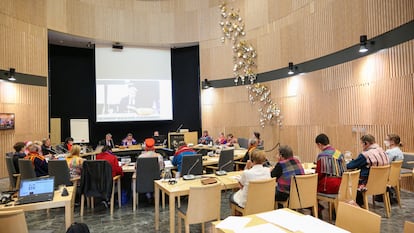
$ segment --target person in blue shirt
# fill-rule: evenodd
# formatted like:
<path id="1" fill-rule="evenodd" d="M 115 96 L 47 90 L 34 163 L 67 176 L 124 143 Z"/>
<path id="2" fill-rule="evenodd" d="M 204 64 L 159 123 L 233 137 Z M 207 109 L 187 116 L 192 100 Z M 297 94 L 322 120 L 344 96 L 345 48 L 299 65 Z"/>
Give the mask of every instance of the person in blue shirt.
<path id="1" fill-rule="evenodd" d="M 179 142 L 179 146 L 173 157 L 172 164 L 177 167 L 178 172 L 181 173 L 182 157 L 185 155 L 193 155 L 197 153 L 192 149 L 193 148 L 188 147 L 186 143 L 184 141 L 180 141 L 182 142 Z"/>
<path id="2" fill-rule="evenodd" d="M 207 130 L 204 130 L 203 133 L 202 137 L 200 137 L 198 143 L 201 144 L 207 145 L 213 142 L 213 138 L 210 136 L 209 135 Z"/>

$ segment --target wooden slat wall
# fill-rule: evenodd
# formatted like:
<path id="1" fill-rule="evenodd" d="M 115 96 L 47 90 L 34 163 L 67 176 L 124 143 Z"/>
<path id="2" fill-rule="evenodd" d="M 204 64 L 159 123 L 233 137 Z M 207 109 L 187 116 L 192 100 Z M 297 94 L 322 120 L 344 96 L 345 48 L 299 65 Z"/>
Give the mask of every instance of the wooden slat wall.
<path id="1" fill-rule="evenodd" d="M 45 1 L 28 1 L 20 0 L 12 1 L 0 0 L 0 69 L 7 70 L 12 67 L 16 69 L 16 72 L 43 76 L 47 76 L 47 35 L 45 11 Z M 6 152 L 13 151 L 13 146 L 16 141 L 39 140 L 47 136 L 48 132 L 48 104 L 47 87 L 42 87 L 16 84 L 4 81 L 0 81 L 0 112 L 10 112 L 16 114 L 16 126 L 15 130 L 4 130 L 0 131 L 0 177 L 5 177 L 7 174 L 4 157 Z"/>

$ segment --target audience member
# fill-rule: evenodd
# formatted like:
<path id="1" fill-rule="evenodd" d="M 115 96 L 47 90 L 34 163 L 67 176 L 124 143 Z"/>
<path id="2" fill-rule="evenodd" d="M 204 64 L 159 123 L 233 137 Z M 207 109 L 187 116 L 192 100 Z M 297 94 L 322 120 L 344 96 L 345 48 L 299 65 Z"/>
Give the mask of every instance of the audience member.
<path id="1" fill-rule="evenodd" d="M 230 202 L 234 203 L 243 208 L 244 208 L 246 203 L 249 183 L 250 181 L 270 179 L 270 170 L 262 165 L 266 159 L 264 151 L 260 150 L 254 150 L 252 153 L 251 160 L 249 160 L 241 176 L 239 181 L 240 189 L 230 197 Z"/>
<path id="2" fill-rule="evenodd" d="M 301 175 L 305 174 L 301 163 L 298 159 L 293 156 L 293 151 L 289 146 L 285 145 L 286 146 L 280 146 L 279 151 L 279 161 L 276 165 L 271 172 L 271 177 L 276 177 L 277 181 L 276 193 L 275 200 L 278 201 L 285 201 L 289 198 L 291 181 L 291 177 L 297 175 Z M 278 208 L 284 207 L 280 204 L 278 204 Z"/>
<path id="3" fill-rule="evenodd" d="M 42 140 L 41 151 L 42 149 L 42 154 L 45 155 L 50 155 L 48 154 L 52 155 L 56 154 L 51 145 L 51 141 L 50 138 L 46 138 Z"/>
<path id="4" fill-rule="evenodd" d="M 264 145 L 264 141 L 260 138 L 260 134 L 259 132 L 255 132 L 253 133 L 254 139 L 258 140 L 257 141 L 257 146 L 259 147 L 263 147 Z"/>
<path id="5" fill-rule="evenodd" d="M 64 142 L 63 147 L 66 151 L 64 152 L 69 152 L 72 148 L 73 143 L 74 139 L 71 137 L 67 137 Z"/>
<path id="6" fill-rule="evenodd" d="M 388 148 L 385 152 L 388 156 L 389 160 L 389 162 L 395 161 L 404 160 L 404 156 L 403 153 L 400 148 L 401 147 L 403 146 L 400 140 L 400 137 L 396 134 L 388 134 L 385 140 L 384 141 L 385 146 Z"/>
<path id="7" fill-rule="evenodd" d="M 27 155 L 24 153 L 25 149 L 25 143 L 23 142 L 17 142 L 13 147 L 15 151 L 15 153 L 13 155 L 13 162 L 16 172 L 16 173 L 20 173 L 18 162 L 19 159 L 22 159 Z"/>
<path id="8" fill-rule="evenodd" d="M 67 162 L 71 178 L 78 177 L 82 176 L 81 175 L 82 166 L 84 159 L 83 159 L 79 156 L 80 154 L 81 149 L 79 145 L 73 145 L 69 155 L 66 156 L 66 162 Z"/>
<path id="9" fill-rule="evenodd" d="M 164 167 L 164 163 L 163 158 L 160 154 L 155 152 L 155 146 L 154 148 L 155 142 L 156 141 L 152 138 L 148 138 L 146 139 L 145 140 L 145 152 L 141 153 L 141 155 L 139 155 L 139 159 L 140 158 L 157 157 L 158 159 L 159 167 L 161 171 Z"/>
<path id="10" fill-rule="evenodd" d="M 134 139 L 132 133 L 128 133 L 126 139 L 125 137 L 122 141 L 122 145 L 125 146 L 137 145 L 137 141 Z"/>
<path id="11" fill-rule="evenodd" d="M 230 146 L 235 146 L 233 145 L 238 143 L 238 141 L 236 137 L 233 137 L 235 136 L 231 133 L 229 133 L 227 136 L 227 145 Z"/>
<path id="12" fill-rule="evenodd" d="M 31 160 L 33 165 L 34 165 L 35 172 L 37 177 L 44 176 L 48 175 L 48 165 L 46 160 L 44 156 L 39 153 L 41 149 L 40 146 L 39 146 L 35 144 L 31 144 L 28 149 L 29 150 L 29 154 L 24 158 Z"/>
<path id="13" fill-rule="evenodd" d="M 222 131 L 219 135 L 219 137 L 215 140 L 215 144 L 219 145 L 226 144 L 227 142 L 226 138 L 223 132 Z"/>
<path id="14" fill-rule="evenodd" d="M 153 137 L 159 137 L 160 135 L 159 136 L 159 131 L 154 131 L 153 133 Z"/>
<path id="15" fill-rule="evenodd" d="M 186 143 L 184 141 L 180 141 L 179 144 L 179 146 L 177 150 L 174 155 L 172 162 L 173 165 L 176 166 L 179 173 L 181 172 L 182 158 L 185 155 L 193 155 L 197 153 L 192 149 L 193 148 L 188 147 Z"/>
<path id="16" fill-rule="evenodd" d="M 347 165 L 347 169 L 361 169 L 359 181 L 359 186 L 357 194 L 357 202 L 361 207 L 363 204 L 363 197 L 361 191 L 363 191 L 367 182 L 369 174 L 370 168 L 373 166 L 381 166 L 388 165 L 389 161 L 388 157 L 383 150 L 375 141 L 375 137 L 369 134 L 363 135 L 360 139 L 363 151 L 361 152 L 355 160 L 350 161 Z"/>
<path id="17" fill-rule="evenodd" d="M 258 144 L 256 139 L 249 139 L 249 145 L 248 149 L 245 154 L 244 159 L 243 157 L 242 162 L 248 162 L 246 161 L 251 160 L 251 155 L 253 151 L 257 148 Z"/>
<path id="18" fill-rule="evenodd" d="M 110 148 L 114 148 L 115 146 L 114 142 L 112 138 L 112 134 L 108 133 L 105 135 L 105 139 L 102 139 L 101 142 L 100 140 L 98 144 L 102 146 L 109 146 Z"/>
<path id="19" fill-rule="evenodd" d="M 108 161 L 112 168 L 112 177 L 119 175 L 123 176 L 122 166 L 120 168 L 117 157 L 113 154 L 112 155 L 111 148 L 108 146 L 104 146 L 102 149 L 102 153 L 101 153 L 96 156 L 96 160 L 104 160 Z"/>
<path id="20" fill-rule="evenodd" d="M 339 190 L 340 185 L 343 172 L 346 170 L 346 166 L 343 154 L 338 150 L 337 150 L 330 145 L 329 139 L 326 134 L 320 134 L 315 138 L 315 142 L 317 146 L 321 151 L 317 157 L 316 172 L 318 175 L 318 192 L 330 194 L 337 194 Z"/>
<path id="21" fill-rule="evenodd" d="M 204 130 L 203 133 L 202 138 L 201 136 L 198 142 L 200 144 L 208 145 L 209 144 L 213 142 L 213 138 L 210 136 L 209 135 L 207 130 Z"/>

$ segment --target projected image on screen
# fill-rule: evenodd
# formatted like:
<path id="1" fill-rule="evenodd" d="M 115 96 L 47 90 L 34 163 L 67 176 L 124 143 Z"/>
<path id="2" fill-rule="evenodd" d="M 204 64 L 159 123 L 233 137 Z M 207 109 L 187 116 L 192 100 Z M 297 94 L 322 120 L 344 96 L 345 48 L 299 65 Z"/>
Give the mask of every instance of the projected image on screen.
<path id="1" fill-rule="evenodd" d="M 98 46 L 95 51 L 96 57 L 96 110 L 98 122 L 135 121 L 143 121 L 172 120 L 172 102 L 170 56 L 169 50 L 133 48 L 124 49 L 122 52 L 114 52 L 111 48 L 101 47 Z"/>

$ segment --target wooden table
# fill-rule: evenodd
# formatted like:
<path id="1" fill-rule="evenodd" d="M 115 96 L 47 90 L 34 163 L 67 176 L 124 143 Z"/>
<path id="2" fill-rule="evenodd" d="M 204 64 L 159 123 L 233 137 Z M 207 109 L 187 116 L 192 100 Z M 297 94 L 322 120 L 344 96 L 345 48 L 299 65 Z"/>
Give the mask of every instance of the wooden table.
<path id="1" fill-rule="evenodd" d="M 251 215 L 248 215 L 244 217 L 251 218 L 250 222 L 244 227 L 251 227 L 263 224 L 270 223 L 278 227 L 282 230 L 288 233 L 289 233 L 293 232 L 283 227 L 278 224 L 266 221 L 266 220 L 261 218 L 257 216 L 259 214 L 255 214 Z M 213 233 L 233 233 L 234 231 L 226 229 L 220 229 L 215 227 L 222 221 L 216 221 L 211 224 L 213 225 L 212 230 Z M 289 214 L 293 213 L 298 216 L 302 216 L 304 215 L 300 213 L 287 208 L 283 208 L 285 209 L 280 209 L 276 211 L 286 211 L 286 214 L 290 219 Z M 319 222 L 323 224 L 328 224 L 327 226 L 334 230 L 342 232 L 349 232 L 343 229 L 330 224 L 326 222 Z M 318 219 L 311 216 L 308 216 L 312 218 L 311 219 L 307 219 L 313 221 L 311 222 L 315 222 L 322 221 Z M 314 226 L 310 226 L 310 230 L 311 228 L 313 231 Z M 269 212 L 265 212 L 268 213 L 273 212 L 271 211 Z M 302 222 L 298 222 L 299 225 Z M 317 233 L 317 229 L 315 229 L 316 231 Z"/>
<path id="2" fill-rule="evenodd" d="M 39 210 L 44 209 L 63 207 L 65 208 L 65 225 L 67 230 L 70 227 L 73 222 L 72 196 L 73 198 L 75 197 L 73 193 L 73 187 L 65 187 L 68 191 L 69 195 L 67 196 L 61 196 L 61 194 L 59 191 L 55 191 L 53 200 L 51 201 L 41 202 L 26 204 L 18 205 L 14 205 L 14 202 L 11 202 L 11 206 L 0 205 L 0 211 L 5 210 L 14 210 L 21 209 L 26 212 L 27 211 Z"/>
<path id="3" fill-rule="evenodd" d="M 175 233 L 175 201 L 176 197 L 187 195 L 189 194 L 190 187 L 198 187 L 202 186 L 200 179 L 190 180 L 185 181 L 181 178 L 177 180 L 177 183 L 172 185 L 167 182 L 160 180 L 154 181 L 154 186 L 155 208 L 155 230 L 159 230 L 159 226 L 160 196 L 160 190 L 169 196 L 169 206 L 170 228 L 170 232 Z M 213 174 L 205 175 L 211 177 L 217 177 L 218 182 L 222 184 L 222 190 L 229 189 L 238 188 L 238 181 L 231 177 L 241 175 L 241 171 L 238 172 L 230 172 L 223 176 L 217 176 Z"/>

